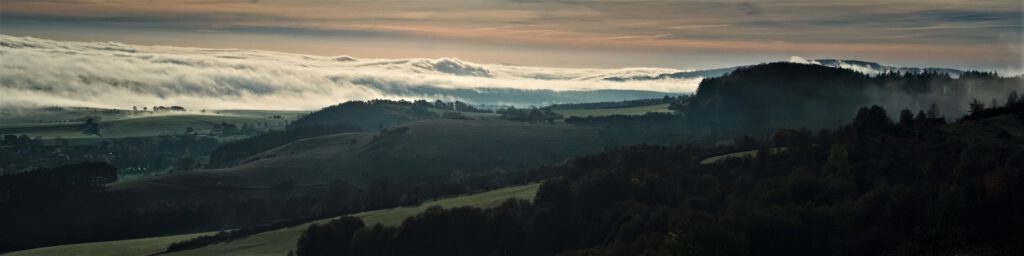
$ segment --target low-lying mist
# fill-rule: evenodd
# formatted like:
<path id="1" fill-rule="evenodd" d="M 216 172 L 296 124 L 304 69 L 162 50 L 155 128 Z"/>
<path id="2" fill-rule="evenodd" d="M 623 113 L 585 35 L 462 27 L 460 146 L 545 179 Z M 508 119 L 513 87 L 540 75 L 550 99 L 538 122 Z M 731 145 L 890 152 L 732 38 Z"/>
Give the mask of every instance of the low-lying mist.
<path id="1" fill-rule="evenodd" d="M 648 98 L 694 91 L 701 78 L 617 82 L 604 80 L 610 77 L 649 76 L 683 71 L 663 68 L 590 69 L 551 68 L 476 64 L 452 58 L 432 59 L 363 59 L 346 56 L 326 57 L 253 50 L 188 48 L 182 47 L 128 45 L 117 43 L 98 43 L 68 42 L 0 35 L 0 94 L 4 96 L 0 108 L 54 106 L 74 106 L 123 109 L 135 106 L 178 105 L 193 109 L 272 109 L 293 110 L 314 109 L 344 101 L 383 98 L 459 100 L 481 104 L 540 105 L 546 104 Z"/>

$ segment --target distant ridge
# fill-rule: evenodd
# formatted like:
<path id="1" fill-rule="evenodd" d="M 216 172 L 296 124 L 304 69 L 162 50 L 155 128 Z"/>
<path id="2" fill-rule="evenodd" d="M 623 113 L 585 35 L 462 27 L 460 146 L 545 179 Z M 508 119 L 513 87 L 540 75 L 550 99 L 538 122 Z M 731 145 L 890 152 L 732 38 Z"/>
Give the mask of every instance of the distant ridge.
<path id="1" fill-rule="evenodd" d="M 874 62 L 854 60 L 824 59 L 810 60 L 805 63 L 851 70 L 870 75 L 885 73 L 904 73 L 919 74 L 927 72 L 948 74 L 953 77 L 957 77 L 964 72 L 963 70 L 948 68 L 926 67 L 907 67 L 886 65 Z M 653 80 L 705 78 L 723 76 L 739 68 L 753 66 L 751 65 L 724 68 L 666 73 L 652 76 L 646 75 L 611 77 L 604 78 L 603 80 L 619 82 Z"/>
<path id="2" fill-rule="evenodd" d="M 812 60 L 810 64 L 815 64 L 832 67 L 848 69 L 868 74 L 888 73 L 892 72 L 899 73 L 905 73 L 920 74 L 925 72 L 944 73 L 954 77 L 957 77 L 964 72 L 958 69 L 930 67 L 902 67 L 885 65 L 873 62 L 854 60 L 822 59 Z"/>
<path id="3" fill-rule="evenodd" d="M 728 68 L 724 68 L 704 70 L 690 71 L 671 73 L 666 73 L 655 76 L 644 76 L 644 75 L 625 77 L 609 77 L 605 78 L 603 80 L 620 82 L 633 81 L 652 80 L 675 79 L 682 79 L 706 77 L 716 77 L 724 75 L 736 69 L 738 67 L 730 67 Z"/>

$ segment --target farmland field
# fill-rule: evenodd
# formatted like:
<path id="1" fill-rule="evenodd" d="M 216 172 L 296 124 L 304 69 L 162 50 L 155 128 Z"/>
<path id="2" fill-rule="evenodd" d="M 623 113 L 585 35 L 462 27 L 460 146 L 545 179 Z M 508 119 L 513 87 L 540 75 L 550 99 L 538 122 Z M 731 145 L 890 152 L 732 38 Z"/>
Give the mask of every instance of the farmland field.
<path id="1" fill-rule="evenodd" d="M 660 104 L 641 106 L 617 108 L 597 108 L 575 109 L 556 109 L 555 112 L 566 118 L 571 117 L 605 116 L 616 115 L 642 115 L 651 112 L 672 112 L 668 108 L 669 104 L 665 103 L 666 104 Z"/>
<path id="2" fill-rule="evenodd" d="M 186 240 L 198 236 L 213 233 L 196 233 L 194 234 L 189 234 L 147 238 L 113 241 L 76 244 L 47 247 L 15 252 L 3 255 L 38 255 L 42 256 L 49 255 L 100 255 L 123 256 L 148 255 L 154 254 L 164 250 L 170 244 L 177 241 Z"/>
<path id="3" fill-rule="evenodd" d="M 506 199 L 515 198 L 532 199 L 540 184 L 529 184 L 498 189 L 481 193 L 442 199 L 424 203 L 418 206 L 397 208 L 371 211 L 354 214 L 369 225 L 379 224 L 386 225 L 398 225 L 406 218 L 422 212 L 433 205 L 448 208 L 464 206 L 485 207 L 495 207 Z M 282 229 L 257 234 L 229 242 L 216 244 L 201 248 L 162 255 L 285 255 L 289 250 L 293 249 L 301 233 L 311 224 L 329 221 L 334 218 L 329 218 L 310 222 Z M 16 252 L 5 255 L 12 256 L 55 255 L 150 255 L 162 251 L 171 243 L 210 233 L 198 233 L 171 236 L 115 241 L 54 246 Z"/>
<path id="4" fill-rule="evenodd" d="M 26 135 L 30 137 L 40 137 L 44 139 L 51 139 L 59 137 L 79 143 L 108 138 L 143 137 L 178 134 L 184 133 L 185 129 L 190 127 L 200 134 L 207 133 L 216 125 L 223 123 L 229 123 L 238 126 L 245 124 L 252 125 L 262 130 L 271 129 L 281 129 L 291 119 L 304 112 L 288 111 L 225 110 L 215 113 L 178 113 L 150 115 L 146 114 L 141 115 L 115 114 L 104 113 L 100 115 L 90 112 L 84 112 L 77 114 L 58 114 L 43 115 L 37 120 L 17 119 L 0 121 L 0 134 Z M 81 132 L 80 127 L 83 123 L 82 119 L 87 116 L 99 118 L 99 132 L 102 137 Z"/>

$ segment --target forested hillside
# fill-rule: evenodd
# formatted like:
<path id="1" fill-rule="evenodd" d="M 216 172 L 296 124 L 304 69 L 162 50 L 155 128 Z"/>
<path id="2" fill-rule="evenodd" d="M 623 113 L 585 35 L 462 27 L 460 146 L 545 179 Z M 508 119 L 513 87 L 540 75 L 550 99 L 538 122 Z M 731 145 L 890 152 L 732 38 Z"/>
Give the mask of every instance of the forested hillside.
<path id="1" fill-rule="evenodd" d="M 724 76 L 704 79 L 691 99 L 680 107 L 691 125 L 690 130 L 734 135 L 757 130 L 765 132 L 781 128 L 801 128 L 816 129 L 834 127 L 850 119 L 861 106 L 878 105 L 891 112 L 907 109 L 932 109 L 953 117 L 968 113 L 968 102 L 978 100 L 986 104 L 999 103 L 1012 91 L 1024 91 L 1024 77 L 1000 77 L 994 73 L 974 72 L 963 72 L 956 79 L 945 73 L 932 72 L 908 73 L 887 73 L 871 76 L 846 69 L 815 65 L 788 63 L 772 63 L 739 68 Z"/>
<path id="2" fill-rule="evenodd" d="M 306 232 L 295 251 L 297 255 L 722 255 L 1013 255 L 1023 252 L 1024 207 L 1022 176 L 1024 161 L 1024 103 L 1012 99 L 1004 106 L 976 109 L 968 117 L 949 125 L 942 119 L 904 110 L 894 122 L 882 107 L 861 108 L 851 122 L 836 129 L 824 130 L 795 139 L 778 139 L 762 145 L 755 157 L 733 158 L 712 164 L 699 164 L 712 150 L 689 146 L 661 146 L 639 145 L 576 158 L 546 171 L 563 174 L 541 184 L 534 202 L 511 200 L 491 210 L 465 207 L 449 209 L 435 208 L 403 222 L 400 227 L 366 226 L 357 219 L 345 218 Z M 787 145 L 787 150 L 766 150 L 779 145 Z"/>

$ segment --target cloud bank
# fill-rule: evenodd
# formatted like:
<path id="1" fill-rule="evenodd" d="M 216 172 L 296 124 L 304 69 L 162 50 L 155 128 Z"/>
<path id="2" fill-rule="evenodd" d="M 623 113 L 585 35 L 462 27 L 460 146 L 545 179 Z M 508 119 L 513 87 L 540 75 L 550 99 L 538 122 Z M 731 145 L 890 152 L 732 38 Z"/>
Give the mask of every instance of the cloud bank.
<path id="1" fill-rule="evenodd" d="M 671 79 L 615 82 L 607 78 L 645 76 L 683 72 L 683 70 L 659 68 L 591 69 L 551 68 L 472 63 L 453 58 L 427 59 L 366 59 L 343 55 L 330 57 L 294 54 L 255 50 L 219 49 L 129 45 L 110 42 L 69 42 L 0 35 L 0 108 L 47 106 L 55 105 L 112 108 L 129 108 L 133 106 L 180 105 L 192 108 L 225 109 L 314 109 L 344 101 L 383 98 L 460 100 L 481 104 L 539 105 L 553 103 L 632 99 L 693 92 L 702 78 Z"/>

